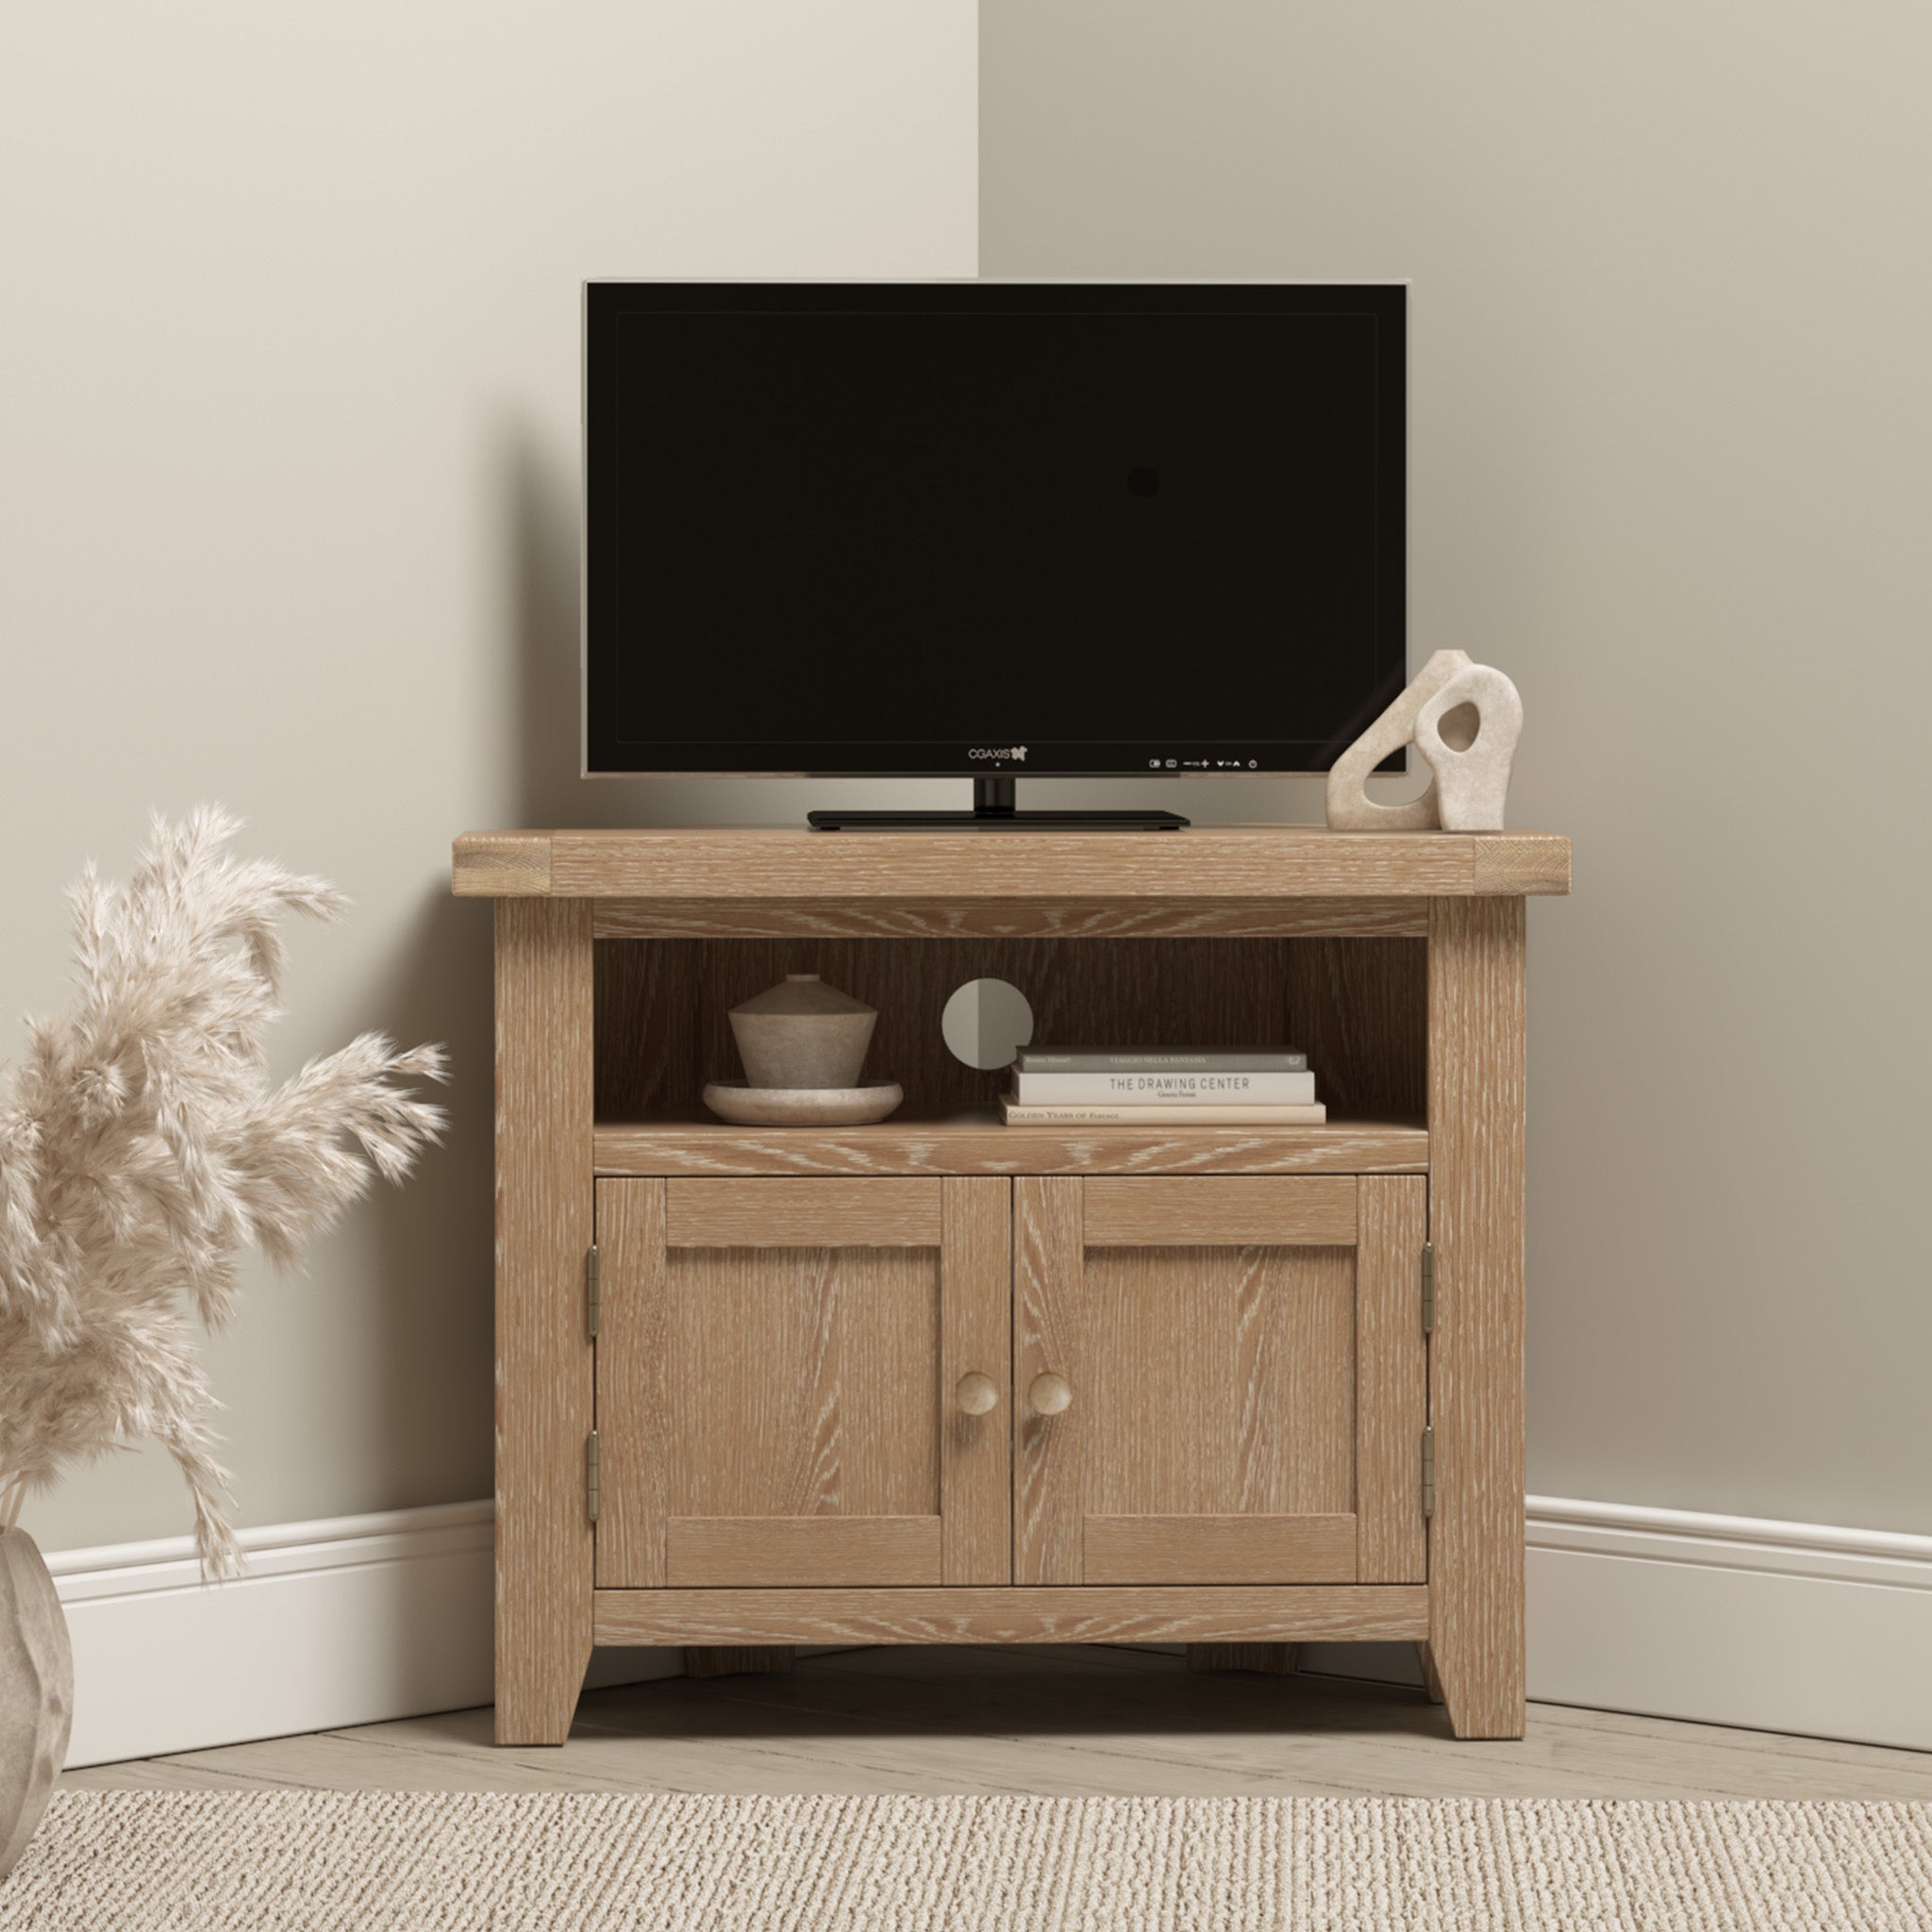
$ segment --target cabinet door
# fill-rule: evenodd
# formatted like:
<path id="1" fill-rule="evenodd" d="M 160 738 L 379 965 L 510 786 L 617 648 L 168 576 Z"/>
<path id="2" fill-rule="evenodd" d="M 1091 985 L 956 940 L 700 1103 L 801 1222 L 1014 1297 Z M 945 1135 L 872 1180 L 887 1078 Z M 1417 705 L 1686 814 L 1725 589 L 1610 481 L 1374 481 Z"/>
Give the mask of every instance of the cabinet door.
<path id="1" fill-rule="evenodd" d="M 1420 1176 L 1024 1178 L 1015 1183 L 1016 1581 L 1030 1584 L 1197 1584 L 1423 1581 L 1426 1574 L 1420 1462 L 1426 1397 L 1419 1271 L 1425 1226 L 1425 1181 Z"/>
<path id="2" fill-rule="evenodd" d="M 596 1206 L 603 1309 L 596 1357 L 601 1488 L 595 1570 L 599 1588 L 985 1584 L 1010 1580 L 1009 1183 L 1001 1178 L 687 1179 L 602 1180 Z M 987 1376 L 996 1402 L 974 1414 L 986 1386 L 960 1382 Z"/>

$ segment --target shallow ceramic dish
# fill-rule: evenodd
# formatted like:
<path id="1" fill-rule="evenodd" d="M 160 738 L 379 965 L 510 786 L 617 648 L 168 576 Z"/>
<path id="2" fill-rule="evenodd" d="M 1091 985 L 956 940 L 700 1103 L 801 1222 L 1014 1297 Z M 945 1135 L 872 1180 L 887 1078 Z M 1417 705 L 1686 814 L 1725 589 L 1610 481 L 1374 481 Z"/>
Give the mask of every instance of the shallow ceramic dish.
<path id="1" fill-rule="evenodd" d="M 879 1122 L 892 1113 L 903 1101 L 903 1090 L 897 1082 L 852 1088 L 795 1089 L 754 1088 L 737 1080 L 708 1083 L 703 1095 L 706 1106 L 725 1120 L 747 1125 L 850 1125 Z"/>

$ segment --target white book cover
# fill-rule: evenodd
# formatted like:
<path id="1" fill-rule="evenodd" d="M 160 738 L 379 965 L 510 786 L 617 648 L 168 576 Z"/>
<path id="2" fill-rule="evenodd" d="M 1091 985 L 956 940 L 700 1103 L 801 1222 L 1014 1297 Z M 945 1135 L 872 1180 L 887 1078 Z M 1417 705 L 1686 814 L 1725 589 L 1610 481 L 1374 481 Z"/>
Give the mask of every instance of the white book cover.
<path id="1" fill-rule="evenodd" d="M 1003 1118 L 1008 1124 L 1182 1126 L 1238 1125 L 1316 1126 L 1325 1124 L 1327 1111 L 1324 1104 L 1160 1104 L 1030 1105 L 1008 1098 L 1001 1101 Z"/>
<path id="2" fill-rule="evenodd" d="M 1023 1070 L 1014 1075 L 1015 1097 L 1024 1104 L 1308 1104 L 1316 1100 L 1314 1075 L 1308 1072 L 1160 1071 L 1138 1072 L 1037 1072 Z"/>

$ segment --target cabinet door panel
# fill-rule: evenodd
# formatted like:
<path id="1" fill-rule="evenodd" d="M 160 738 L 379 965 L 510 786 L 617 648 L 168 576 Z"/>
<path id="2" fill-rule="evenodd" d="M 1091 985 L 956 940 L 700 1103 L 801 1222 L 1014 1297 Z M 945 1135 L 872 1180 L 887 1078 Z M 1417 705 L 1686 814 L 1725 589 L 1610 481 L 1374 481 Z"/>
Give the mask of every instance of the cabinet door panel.
<path id="1" fill-rule="evenodd" d="M 1323 1582 L 1353 1574 L 1356 1565 L 1357 1521 L 1353 1514 L 1243 1514 L 1087 1516 L 1084 1530 L 1084 1580 L 1089 1584 L 1129 1583 L 1197 1584 Z"/>
<path id="2" fill-rule="evenodd" d="M 1419 1472 L 1423 1346 L 1417 1293 L 1424 1181 L 1417 1177 L 1179 1177 L 1160 1180 L 1047 1178 L 1015 1183 L 1015 1388 L 1017 1392 L 1015 1577 L 1029 1584 L 1335 1582 L 1423 1579 Z M 1072 1398 L 1057 1414 L 1035 1414 L 1024 1400 L 1034 1376 L 1064 1377 Z"/>
<path id="3" fill-rule="evenodd" d="M 597 1188 L 605 1307 L 597 1371 L 603 1502 L 598 1536 L 598 1584 L 607 1588 L 1003 1583 L 1009 1576 L 1008 1412 L 959 1416 L 946 1370 L 994 1337 L 993 1358 L 971 1366 L 1005 1384 L 1008 1322 L 1007 1182 L 980 1180 L 608 1180 Z"/>
<path id="4" fill-rule="evenodd" d="M 674 1517 L 666 1527 L 666 1582 L 673 1587 L 802 1587 L 841 1585 L 931 1585 L 941 1580 L 941 1540 L 939 1516 Z"/>

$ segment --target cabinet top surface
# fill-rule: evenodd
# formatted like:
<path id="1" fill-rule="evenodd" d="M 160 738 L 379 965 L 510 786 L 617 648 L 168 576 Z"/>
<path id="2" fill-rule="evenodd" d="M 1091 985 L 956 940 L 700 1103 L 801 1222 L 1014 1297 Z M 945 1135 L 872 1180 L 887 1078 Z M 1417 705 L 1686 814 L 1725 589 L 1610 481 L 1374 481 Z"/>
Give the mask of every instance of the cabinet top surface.
<path id="1" fill-rule="evenodd" d="M 1570 891 L 1570 841 L 1564 836 L 1525 830 L 1482 834 L 1335 832 L 1316 826 L 1229 825 L 1151 833 L 1006 831 L 824 833 L 791 826 L 469 832 L 454 841 L 453 889 L 457 896 L 767 900 L 855 899 L 1160 899 L 1563 894 Z"/>

